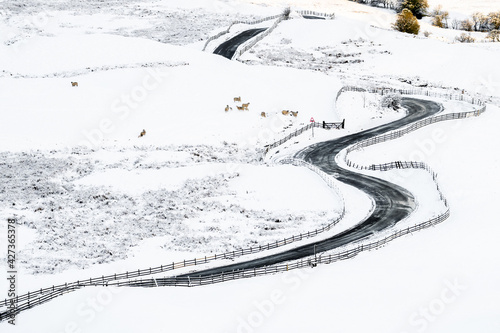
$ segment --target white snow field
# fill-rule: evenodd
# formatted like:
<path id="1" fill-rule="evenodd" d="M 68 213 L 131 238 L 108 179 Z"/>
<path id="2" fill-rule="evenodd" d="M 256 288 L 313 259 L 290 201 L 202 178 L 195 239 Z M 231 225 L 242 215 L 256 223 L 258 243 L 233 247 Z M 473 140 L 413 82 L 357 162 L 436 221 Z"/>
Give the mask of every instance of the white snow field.
<path id="1" fill-rule="evenodd" d="M 347 215 L 335 228 L 316 239 L 328 237 L 361 221 L 371 211 L 371 200 L 360 191 L 339 183 L 339 193 L 308 169 L 273 163 L 310 144 L 380 125 L 404 117 L 404 112 L 379 108 L 380 95 L 348 92 L 335 99 L 343 85 L 407 88 L 424 86 L 433 91 L 468 94 L 487 101 L 487 111 L 480 117 L 437 123 L 399 139 L 353 152 L 349 158 L 363 165 L 403 160 L 424 161 L 432 167 L 452 212 L 450 218 L 436 226 L 396 240 L 375 251 L 365 252 L 351 259 L 287 273 L 194 288 L 83 288 L 17 315 L 15 326 L 1 322 L 1 332 L 306 332 L 372 332 L 379 333 L 450 332 L 499 332 L 500 227 L 496 217 L 500 181 L 497 125 L 500 121 L 500 43 L 457 44 L 450 42 L 458 32 L 434 28 L 424 21 L 422 30 L 432 31 L 431 37 L 405 35 L 389 30 L 396 13 L 343 0 L 259 0 L 63 1 L 2 1 L 0 8 L 0 268 L 7 272 L 7 219 L 17 217 L 18 293 L 98 276 L 152 267 L 272 242 L 324 226 L 341 215 L 343 199 Z M 280 13 L 288 4 L 294 9 L 307 9 L 336 14 L 335 20 L 304 20 L 295 15 L 235 62 L 201 51 L 206 38 L 228 27 L 235 20 L 253 20 Z M 437 216 L 444 210 L 431 177 L 422 171 L 371 173 L 410 189 L 418 201 L 417 211 L 397 227 L 411 226 Z M 263 156 L 262 147 L 309 123 L 311 116 L 317 121 L 346 121 L 346 130 L 306 132 Z M 500 10 L 497 1 L 431 1 L 431 8 L 440 3 L 455 16 Z M 471 111 L 471 104 L 432 99 L 444 104 L 445 112 Z M 0 280 L 0 300 L 8 296 L 7 273 Z M 237 111 L 237 97 L 250 106 L 248 111 Z M 298 117 L 282 116 L 281 110 L 299 110 Z M 233 263 L 227 260 L 213 262 L 205 267 Z M 191 267 L 170 273 L 185 273 L 199 267 Z M 285 246 L 292 248 L 309 240 Z"/>

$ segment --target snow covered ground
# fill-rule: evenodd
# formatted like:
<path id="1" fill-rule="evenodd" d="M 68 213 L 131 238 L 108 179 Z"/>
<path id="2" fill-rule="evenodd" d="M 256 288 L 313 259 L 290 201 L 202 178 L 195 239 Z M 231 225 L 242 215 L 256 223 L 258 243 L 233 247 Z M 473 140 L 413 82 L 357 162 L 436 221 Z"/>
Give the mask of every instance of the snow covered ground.
<path id="1" fill-rule="evenodd" d="M 336 103 L 337 90 L 345 83 L 397 87 L 419 86 L 484 95 L 496 103 L 500 97 L 499 46 L 495 44 L 460 45 L 422 37 L 414 38 L 388 30 L 395 13 L 346 1 L 292 1 L 292 7 L 336 13 L 336 20 L 321 21 L 296 19 L 286 21 L 237 62 L 200 52 L 206 38 L 238 19 L 250 20 L 280 13 L 286 2 L 201 0 L 123 1 L 109 2 L 25 1 L 0 1 L 0 204 L 0 236 L 6 231 L 7 218 L 18 217 L 19 293 L 94 276 L 124 272 L 273 241 L 320 227 L 340 215 L 341 198 L 308 169 L 271 164 L 274 159 L 314 142 L 354 132 L 402 117 L 404 113 L 379 109 L 379 97 L 364 93 L 344 93 Z M 3 322 L 1 332 L 107 332 L 111 331 L 240 332 L 499 332 L 499 267 L 498 226 L 495 222 L 499 165 L 497 125 L 500 110 L 491 103 L 482 117 L 436 124 L 394 141 L 356 151 L 350 157 L 361 163 L 381 163 L 396 160 L 424 160 L 439 174 L 438 180 L 451 208 L 451 217 L 439 226 L 393 241 L 389 246 L 334 264 L 285 274 L 191 289 L 162 288 L 144 289 L 89 288 L 72 293 L 19 315 L 16 328 Z M 410 226 L 443 212 L 431 179 L 424 172 L 384 174 L 413 192 L 420 206 L 406 223 Z M 312 116 L 318 121 L 346 121 L 347 130 L 304 133 L 275 150 L 263 161 L 261 148 L 309 122 Z M 370 211 L 370 200 L 354 189 L 339 185 L 346 202 L 346 217 L 334 230 L 342 230 L 363 218 Z M 464 13 L 499 10 L 494 2 L 463 1 L 443 4 L 446 9 Z M 446 112 L 469 111 L 470 105 L 444 101 Z M 236 111 L 235 96 L 250 104 L 250 111 Z M 298 118 L 281 115 L 281 110 L 299 110 Z M 1 278 L 0 297 L 6 297 L 7 279 Z M 0 257 L 4 257 L 7 237 L 0 237 Z"/>

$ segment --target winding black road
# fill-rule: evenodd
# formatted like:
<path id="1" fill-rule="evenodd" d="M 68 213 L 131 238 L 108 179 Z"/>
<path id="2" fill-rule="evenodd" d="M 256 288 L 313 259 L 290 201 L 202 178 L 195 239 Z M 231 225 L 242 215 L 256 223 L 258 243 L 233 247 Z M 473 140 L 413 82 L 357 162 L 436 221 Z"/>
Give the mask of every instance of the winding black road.
<path id="1" fill-rule="evenodd" d="M 266 30 L 268 28 L 260 28 L 256 29 L 247 30 L 239 34 L 218 46 L 213 53 L 220 55 L 231 60 L 239 45 L 240 45 L 248 40 L 253 37 L 256 36 Z"/>
<path id="2" fill-rule="evenodd" d="M 190 273 L 175 277 L 154 279 L 156 286 L 167 285 L 178 278 L 185 280 L 188 277 L 202 277 L 240 270 L 257 268 L 295 260 L 333 249 L 349 243 L 367 238 L 374 234 L 392 226 L 411 214 L 415 208 L 415 200 L 411 193 L 405 189 L 389 182 L 373 177 L 356 173 L 341 167 L 335 162 L 335 156 L 343 149 L 362 140 L 370 138 L 405 126 L 441 111 L 442 106 L 434 102 L 407 98 L 402 101 L 409 113 L 402 119 L 371 129 L 336 139 L 315 144 L 300 151 L 294 157 L 301 158 L 317 166 L 328 174 L 337 174 L 337 179 L 345 183 L 360 189 L 374 199 L 375 207 L 370 216 L 356 225 L 325 240 L 315 242 L 286 251 L 256 259 L 243 262 Z M 62 294 L 64 290 L 56 290 L 53 297 L 49 292 L 47 301 Z M 8 311 L 0 312 L 0 321 L 10 316 Z M 146 286 L 143 282 L 127 284 L 131 286 Z M 153 286 L 150 282 L 148 286 Z"/>
<path id="3" fill-rule="evenodd" d="M 315 144 L 298 152 L 295 156 L 315 165 L 328 174 L 338 174 L 338 180 L 362 190 L 374 200 L 375 207 L 371 215 L 356 225 L 328 239 L 312 243 L 279 253 L 256 259 L 239 263 L 191 273 L 179 276 L 184 277 L 191 276 L 195 277 L 212 275 L 243 269 L 251 269 L 299 259 L 336 248 L 352 242 L 364 239 L 394 225 L 411 214 L 415 208 L 415 200 L 411 193 L 402 187 L 381 179 L 357 173 L 340 167 L 335 160 L 335 156 L 343 149 L 362 140 L 377 136 L 402 127 L 442 111 L 441 105 L 431 101 L 405 98 L 402 103 L 409 113 L 402 119 L 364 131 L 343 137 Z"/>

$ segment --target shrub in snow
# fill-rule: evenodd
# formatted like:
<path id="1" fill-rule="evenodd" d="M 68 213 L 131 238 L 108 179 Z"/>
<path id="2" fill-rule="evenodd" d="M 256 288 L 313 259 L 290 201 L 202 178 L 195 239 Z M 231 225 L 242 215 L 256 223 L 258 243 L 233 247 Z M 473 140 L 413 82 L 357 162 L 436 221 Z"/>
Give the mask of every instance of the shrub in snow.
<path id="1" fill-rule="evenodd" d="M 398 31 L 418 35 L 420 29 L 420 25 L 418 22 L 417 18 L 413 15 L 411 11 L 407 9 L 403 9 L 401 13 L 399 14 L 398 14 L 396 22 L 393 24 L 393 28 Z"/>
<path id="2" fill-rule="evenodd" d="M 493 30 L 489 32 L 487 38 L 491 40 L 493 42 L 500 42 L 500 30 Z"/>
<path id="3" fill-rule="evenodd" d="M 283 11 L 283 13 L 282 13 L 285 18 L 288 18 L 291 12 L 291 11 L 290 7 L 286 7 Z"/>
<path id="4" fill-rule="evenodd" d="M 475 42 L 475 38 L 473 38 L 470 34 L 464 33 L 462 33 L 462 34 L 456 37 L 455 40 L 461 43 L 473 43 Z"/>
<path id="5" fill-rule="evenodd" d="M 489 28 L 492 30 L 500 30 L 500 11 L 496 12 L 493 12 L 488 15 L 489 23 Z"/>
<path id="6" fill-rule="evenodd" d="M 400 108 L 401 104 L 401 94 L 391 93 L 390 94 L 384 95 L 381 100 L 381 108 L 390 108 L 394 110 L 398 110 Z"/>

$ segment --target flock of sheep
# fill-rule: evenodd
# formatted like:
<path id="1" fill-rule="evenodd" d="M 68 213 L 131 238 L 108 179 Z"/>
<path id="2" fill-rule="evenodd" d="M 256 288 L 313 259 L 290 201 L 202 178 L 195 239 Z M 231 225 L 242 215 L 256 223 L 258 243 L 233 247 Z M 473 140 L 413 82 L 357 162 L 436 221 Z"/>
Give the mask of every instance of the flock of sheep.
<path id="1" fill-rule="evenodd" d="M 295 117 L 297 117 L 298 113 L 298 111 L 283 110 L 281 115 L 289 115 Z M 250 104 L 251 103 L 241 103 L 243 104 L 240 106 L 236 106 L 238 110 L 242 111 L 245 110 L 249 110 L 248 108 Z M 232 98 L 236 104 L 236 102 L 241 102 L 241 96 L 237 97 Z M 225 113 L 231 110 L 233 108 L 228 105 L 226 105 L 225 109 Z M 265 112 L 261 112 L 261 117 L 266 117 L 269 115 Z"/>
<path id="2" fill-rule="evenodd" d="M 281 113 L 285 116 L 289 115 L 295 117 L 297 117 L 298 113 L 298 111 L 283 110 Z M 242 102 L 241 106 L 237 105 L 236 108 L 241 111 L 245 111 L 244 110 L 248 111 L 250 103 L 243 103 Z M 237 97 L 232 98 L 236 104 L 236 102 L 241 102 L 241 96 Z M 225 109 L 225 113 L 231 110 L 233 108 L 228 105 L 226 105 Z M 265 112 L 261 112 L 261 117 L 265 118 L 269 115 Z M 143 129 L 144 130 L 140 133 L 139 138 L 144 136 L 147 132 Z M 71 82 L 72 87 L 78 87 L 78 82 Z"/>

